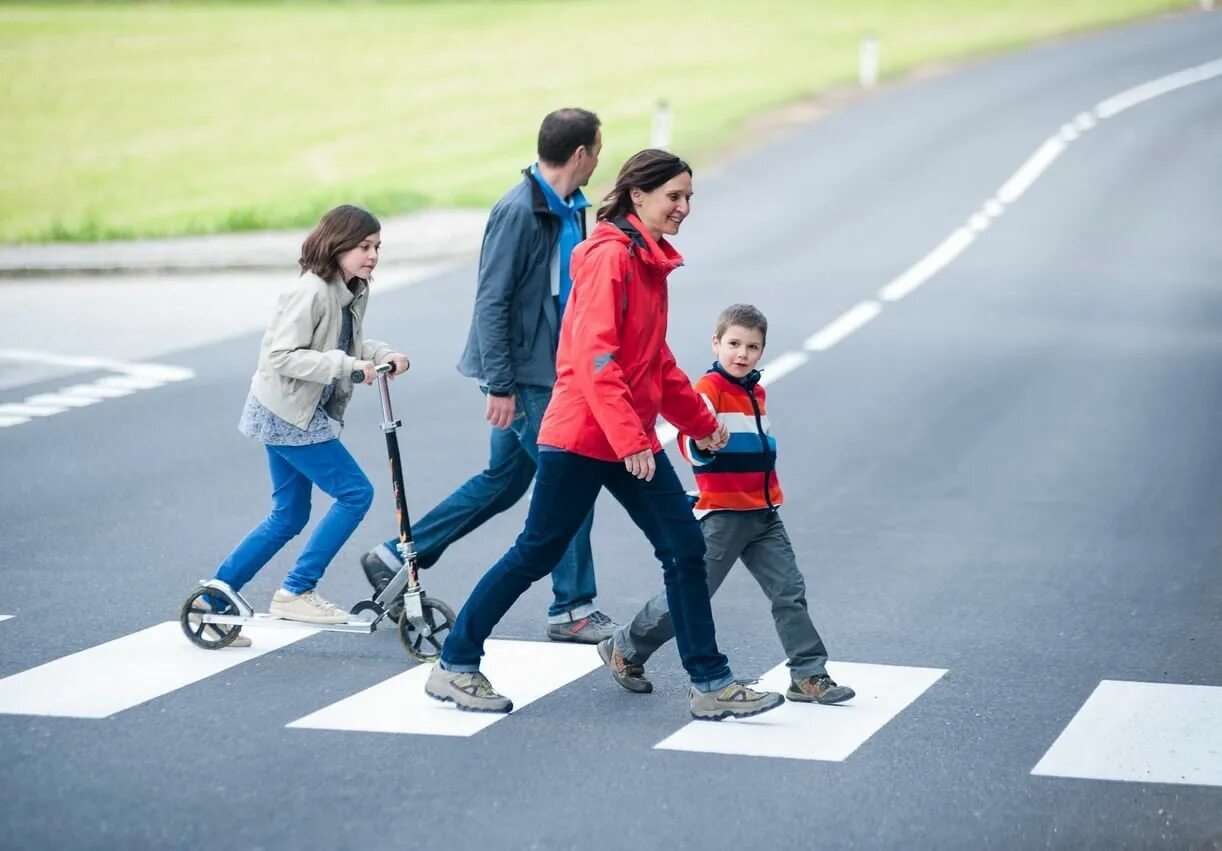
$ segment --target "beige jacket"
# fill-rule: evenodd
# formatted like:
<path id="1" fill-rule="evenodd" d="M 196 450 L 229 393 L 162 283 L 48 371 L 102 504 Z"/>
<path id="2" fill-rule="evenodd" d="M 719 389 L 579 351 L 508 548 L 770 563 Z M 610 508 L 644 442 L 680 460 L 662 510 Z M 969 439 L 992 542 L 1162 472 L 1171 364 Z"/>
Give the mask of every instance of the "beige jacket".
<path id="1" fill-rule="evenodd" d="M 326 385 L 337 379 L 338 384 L 327 405 L 327 414 L 340 422 L 352 392 L 351 374 L 358 359 L 377 362 L 394 350 L 387 343 L 363 339 L 362 326 L 368 299 L 368 285 L 363 281 L 355 295 L 336 278 L 329 282 L 311 273 L 306 273 L 279 297 L 273 317 L 262 339 L 257 368 L 251 383 L 251 391 L 262 404 L 283 420 L 303 429 L 309 425 Z M 359 353 L 357 358 L 337 349 L 344 309 L 352 312 L 353 351 Z"/>

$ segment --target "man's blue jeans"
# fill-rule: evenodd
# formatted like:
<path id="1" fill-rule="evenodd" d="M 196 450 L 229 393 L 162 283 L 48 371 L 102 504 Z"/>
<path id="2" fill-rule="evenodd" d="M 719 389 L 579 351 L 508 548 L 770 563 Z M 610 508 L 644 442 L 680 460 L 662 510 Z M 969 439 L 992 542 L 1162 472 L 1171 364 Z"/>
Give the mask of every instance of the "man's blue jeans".
<path id="1" fill-rule="evenodd" d="M 373 502 L 373 487 L 357 463 L 338 439 L 305 446 L 266 446 L 273 490 L 273 507 L 271 513 L 239 543 L 218 569 L 216 576 L 238 591 L 290 540 L 303 530 L 310 518 L 312 489 L 314 485 L 336 500 L 309 538 L 293 569 L 283 583 L 284 589 L 297 594 L 313 589 L 336 554 L 358 526 Z"/>
<path id="2" fill-rule="evenodd" d="M 536 386 L 518 386 L 515 416 L 508 429 L 492 428 L 488 467 L 470 479 L 411 526 L 419 567 L 428 568 L 437 562 L 447 547 L 476 529 L 493 517 L 515 505 L 528 490 L 535 476 L 538 456 L 538 434 L 544 413 L 551 398 L 551 388 Z M 559 560 L 550 561 L 554 600 L 547 613 L 552 622 L 577 620 L 595 611 L 596 585 L 590 536 L 593 505 Z M 377 552 L 386 564 L 400 564 L 397 537 L 387 541 Z"/>
<path id="3" fill-rule="evenodd" d="M 649 539 L 664 570 L 664 582 L 679 655 L 696 689 L 715 692 L 734 682 L 728 663 L 717 647 L 704 561 L 705 541 L 680 482 L 664 452 L 655 455 L 657 469 L 654 478 L 647 482 L 630 475 L 622 461 L 608 462 L 547 448 L 539 454 L 538 471 L 525 528 L 509 551 L 481 579 L 462 608 L 442 650 L 441 663 L 448 671 L 478 671 L 485 640 L 510 607 L 533 582 L 543 577 L 582 524 L 601 489 L 605 486 Z"/>

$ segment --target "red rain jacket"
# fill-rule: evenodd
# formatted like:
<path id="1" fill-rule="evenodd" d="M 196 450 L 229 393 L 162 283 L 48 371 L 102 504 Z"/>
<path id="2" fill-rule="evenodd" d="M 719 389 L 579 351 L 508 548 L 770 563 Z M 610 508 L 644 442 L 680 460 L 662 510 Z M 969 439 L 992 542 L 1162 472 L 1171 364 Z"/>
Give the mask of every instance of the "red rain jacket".
<path id="1" fill-rule="evenodd" d="M 631 214 L 612 223 L 604 220 L 573 252 L 571 266 L 573 285 L 562 322 L 557 359 L 557 379 L 537 442 L 600 460 L 617 461 L 646 449 L 662 451 L 654 429 L 659 413 L 683 433 L 703 438 L 714 432 L 718 423 L 677 363 L 665 339 L 668 310 L 667 276 L 684 261 L 665 239 L 655 242 L 636 216 Z"/>

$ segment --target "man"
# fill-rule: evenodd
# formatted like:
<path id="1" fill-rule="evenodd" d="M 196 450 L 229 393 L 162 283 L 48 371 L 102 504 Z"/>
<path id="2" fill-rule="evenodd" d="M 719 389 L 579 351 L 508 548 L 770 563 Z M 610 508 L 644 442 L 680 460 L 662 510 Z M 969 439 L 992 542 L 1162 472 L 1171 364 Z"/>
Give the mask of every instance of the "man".
<path id="1" fill-rule="evenodd" d="M 586 233 L 585 211 L 589 204 L 581 192 L 597 166 L 602 144 L 600 122 L 595 113 L 570 107 L 547 114 L 538 132 L 538 162 L 523 172 L 523 180 L 494 205 L 485 229 L 471 329 L 458 371 L 477 380 L 486 396 L 486 419 L 493 426 L 488 467 L 462 485 L 412 527 L 420 567 L 429 568 L 450 545 L 518 502 L 528 489 L 536 472 L 538 430 L 556 379 L 555 364 L 560 323 L 572 283 L 569 273 L 570 254 Z M 591 512 L 552 573 L 554 600 L 548 612 L 548 637 L 553 640 L 595 644 L 612 636 L 618 626 L 597 608 L 595 576 L 590 542 Z M 401 566 L 394 538 L 363 555 L 361 565 L 375 590 L 384 586 Z"/>

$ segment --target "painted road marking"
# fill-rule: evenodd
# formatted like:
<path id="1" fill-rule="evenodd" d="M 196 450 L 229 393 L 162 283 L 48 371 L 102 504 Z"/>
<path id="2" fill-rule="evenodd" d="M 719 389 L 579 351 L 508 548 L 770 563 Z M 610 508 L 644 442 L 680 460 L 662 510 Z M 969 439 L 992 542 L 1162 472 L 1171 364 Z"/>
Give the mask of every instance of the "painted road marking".
<path id="1" fill-rule="evenodd" d="M 1222 786 L 1222 687 L 1103 680 L 1031 772 L 1035 775 L 1136 782 Z"/>
<path id="2" fill-rule="evenodd" d="M 23 349 L 1 349 L 0 359 L 81 369 L 104 370 L 120 374 L 103 377 L 91 383 L 75 384 L 58 391 L 33 395 L 16 404 L 0 404 L 0 428 L 15 426 L 28 422 L 33 418 L 51 416 L 75 408 L 90 406 L 111 398 L 119 398 L 140 390 L 152 389 L 168 383 L 190 379 L 195 375 L 192 370 L 176 366 L 152 363 L 134 363 L 93 356 L 69 356 Z"/>
<path id="3" fill-rule="evenodd" d="M 13 618 L 15 616 L 9 615 L 0 615 L 0 622 Z"/>
<path id="4" fill-rule="evenodd" d="M 808 760 L 843 761 L 922 694 L 947 672 L 943 669 L 842 662 L 828 662 L 828 673 L 838 682 L 851 686 L 857 693 L 854 699 L 837 707 L 790 703 L 758 717 L 720 723 L 693 721 L 656 745 L 657 749 Z M 783 663 L 761 677 L 759 688 L 784 692 L 789 683 L 789 669 Z"/>
<path id="5" fill-rule="evenodd" d="M 423 664 L 288 724 L 292 728 L 470 737 L 508 716 L 501 714 L 463 712 L 448 703 L 437 702 L 425 693 L 424 685 L 432 666 Z M 595 647 L 539 641 L 489 640 L 480 668 L 497 690 L 513 700 L 515 713 L 537 700 L 602 666 Z"/>
<path id="6" fill-rule="evenodd" d="M 816 352 L 826 351 L 862 327 L 881 313 L 881 307 L 876 301 L 866 301 L 856 305 L 806 340 L 803 345 L 804 350 Z"/>
<path id="7" fill-rule="evenodd" d="M 104 718 L 149 701 L 293 643 L 318 632 L 307 627 L 302 630 L 243 628 L 253 641 L 251 648 L 227 648 L 211 652 L 194 646 L 184 636 L 178 621 L 169 621 L 47 663 L 0 680 L 0 714 L 9 714 L 88 718 Z"/>

